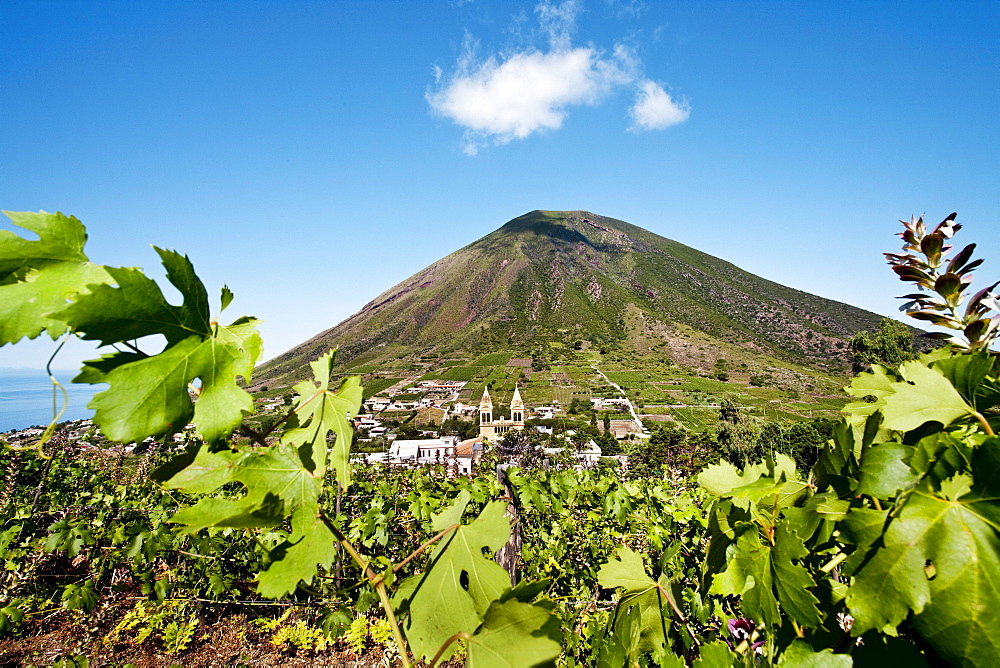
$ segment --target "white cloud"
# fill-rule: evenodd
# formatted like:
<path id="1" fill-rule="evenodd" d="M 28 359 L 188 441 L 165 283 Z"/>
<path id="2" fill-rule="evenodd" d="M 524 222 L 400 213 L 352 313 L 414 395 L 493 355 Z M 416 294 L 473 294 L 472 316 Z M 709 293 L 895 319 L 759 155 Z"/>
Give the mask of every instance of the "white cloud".
<path id="1" fill-rule="evenodd" d="M 641 63 L 632 51 L 623 45 L 616 45 L 610 55 L 594 46 L 572 47 L 572 36 L 581 7 L 580 0 L 567 0 L 558 4 L 542 0 L 535 9 L 541 30 L 548 39 L 548 51 L 529 48 L 504 55 L 494 54 L 483 60 L 476 56 L 476 41 L 467 32 L 463 51 L 451 75 L 437 67 L 433 68 L 434 86 L 425 95 L 433 111 L 466 128 L 464 151 L 473 156 L 483 146 L 505 144 L 515 139 L 523 139 L 534 133 L 560 129 L 572 106 L 600 104 L 619 88 L 634 85 L 643 80 Z M 657 129 L 683 121 L 689 112 L 675 105 L 661 87 L 650 81 L 643 84 L 639 100 L 632 111 L 634 129 Z M 668 122 L 663 98 L 676 113 Z"/>
<path id="2" fill-rule="evenodd" d="M 629 110 L 633 122 L 629 129 L 634 132 L 654 130 L 660 130 L 686 121 L 690 115 L 690 107 L 685 103 L 677 104 L 659 83 L 648 80 L 641 85 L 634 106 Z"/>
<path id="3" fill-rule="evenodd" d="M 615 88 L 631 79 L 625 63 L 615 58 L 603 58 L 593 49 L 580 47 L 566 51 L 544 53 L 536 51 L 515 54 L 502 61 L 493 57 L 467 71 L 460 71 L 441 89 L 428 94 L 428 100 L 434 110 L 467 129 L 466 153 L 474 154 L 480 146 L 491 140 L 496 144 L 505 144 L 516 138 L 522 139 L 535 132 L 560 128 L 571 105 L 597 104 Z"/>
<path id="4" fill-rule="evenodd" d="M 605 0 L 606 4 L 620 16 L 626 16 L 632 18 L 639 18 L 646 8 L 646 3 L 642 0 Z"/>
<path id="5" fill-rule="evenodd" d="M 555 51 L 564 51 L 570 49 L 572 33 L 575 29 L 576 17 L 580 10 L 580 3 L 576 0 L 566 0 L 560 4 L 543 1 L 536 6 L 535 11 L 538 15 L 541 28 L 547 33 L 551 49 Z"/>

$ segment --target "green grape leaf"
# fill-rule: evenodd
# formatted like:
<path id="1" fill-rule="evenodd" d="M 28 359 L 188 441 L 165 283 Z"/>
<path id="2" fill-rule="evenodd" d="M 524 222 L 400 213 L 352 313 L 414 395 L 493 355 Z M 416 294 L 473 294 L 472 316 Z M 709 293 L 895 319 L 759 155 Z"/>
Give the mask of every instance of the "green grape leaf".
<path id="1" fill-rule="evenodd" d="M 462 517 L 471 499 L 471 491 L 462 489 L 451 504 L 436 514 L 431 517 L 431 526 L 434 531 L 439 532 L 456 525 L 460 525 Z"/>
<path id="2" fill-rule="evenodd" d="M 860 547 L 867 547 L 873 544 L 882 534 L 889 511 L 864 508 L 852 508 L 840 526 L 846 541 Z"/>
<path id="3" fill-rule="evenodd" d="M 228 286 L 229 285 L 224 285 L 221 290 L 220 301 L 221 306 L 220 311 L 223 311 L 230 305 L 234 298 L 234 295 Z"/>
<path id="4" fill-rule="evenodd" d="M 541 580 L 523 580 L 501 597 L 500 602 L 504 602 L 508 600 L 517 600 L 524 603 L 530 603 L 538 596 L 549 589 L 552 584 L 552 579 L 543 579 Z"/>
<path id="5" fill-rule="evenodd" d="M 974 354 L 967 354 L 944 358 L 934 362 L 933 368 L 944 375 L 968 403 L 975 406 L 977 401 L 977 394 L 980 390 L 982 384 L 993 368 L 994 362 L 993 358 L 984 350 Z"/>
<path id="6" fill-rule="evenodd" d="M 816 652 L 805 640 L 797 639 L 785 651 L 777 664 L 781 666 L 791 666 L 795 668 L 850 668 L 853 664 L 853 658 L 847 654 L 835 654 L 829 649 L 824 649 Z"/>
<path id="7" fill-rule="evenodd" d="M 623 645 L 626 655 L 632 657 L 645 652 L 661 650 L 666 643 L 663 607 L 666 603 L 667 588 L 647 575 L 640 555 L 623 545 L 616 552 L 616 559 L 604 564 L 598 572 L 598 583 L 605 588 L 623 587 L 625 592 L 618 602 L 612 621 L 615 635 L 619 636 L 617 642 Z"/>
<path id="8" fill-rule="evenodd" d="M 627 607 L 621 610 L 617 610 L 608 633 L 603 638 L 599 639 L 600 644 L 596 664 L 597 668 L 618 668 L 629 665 L 633 660 L 638 652 L 641 636 L 642 625 L 640 610 L 636 607 Z"/>
<path id="9" fill-rule="evenodd" d="M 65 587 L 61 594 L 62 606 L 69 610 L 82 610 L 86 612 L 90 612 L 96 607 L 98 600 L 98 595 L 94 588 L 93 582 L 89 579 L 80 584 L 70 584 Z"/>
<path id="10" fill-rule="evenodd" d="M 785 508 L 793 505 L 803 496 L 807 494 L 808 484 L 795 480 L 796 473 L 794 460 L 780 453 L 759 463 L 746 465 L 743 472 L 739 473 L 735 467 L 727 462 L 709 467 L 698 476 L 699 484 L 710 493 L 726 498 L 731 498 L 732 504 L 765 520 L 771 517 L 775 508 Z"/>
<path id="11" fill-rule="evenodd" d="M 164 335 L 168 346 L 152 358 L 141 353 L 115 353 L 85 363 L 77 382 L 106 382 L 112 387 L 96 395 L 88 406 L 95 410 L 95 420 L 111 439 L 127 442 L 178 431 L 193 419 L 200 436 L 213 443 L 226 438 L 245 415 L 253 411 L 252 398 L 236 384 L 238 376 L 248 380 L 263 349 L 254 318 L 242 318 L 225 328 L 209 321 L 207 293 L 186 256 L 156 248 L 169 280 L 183 295 L 182 306 L 169 305 L 157 284 L 135 268 L 105 268 L 109 282 L 89 286 L 89 292 L 77 296 L 75 301 L 53 315 L 85 339 L 98 340 L 103 345 L 129 341 L 156 334 Z M 197 406 L 192 403 L 188 385 L 200 379 Z"/>
<path id="12" fill-rule="evenodd" d="M 871 628 L 894 635 L 896 627 L 912 612 L 914 626 L 942 657 L 954 664 L 987 665 L 1000 653 L 1000 637 L 995 632 L 995 611 L 1000 609 L 1000 513 L 996 499 L 1000 497 L 1000 451 L 994 438 L 974 451 L 972 462 L 973 484 L 970 491 L 957 499 L 949 499 L 931 490 L 929 480 L 916 489 L 888 525 L 881 543 L 858 570 L 846 602 L 855 620 L 852 632 L 858 636 Z M 964 479 L 959 478 L 946 489 L 950 496 L 965 487 Z M 933 577 L 925 570 L 928 564 L 933 565 Z"/>
<path id="13" fill-rule="evenodd" d="M 844 388 L 846 392 L 860 400 L 846 405 L 843 409 L 854 429 L 856 441 L 861 442 L 865 423 L 869 417 L 885 405 L 885 398 L 893 393 L 893 383 L 895 379 L 889 376 L 886 368 L 877 364 L 873 364 L 871 372 L 863 372 L 854 377 L 850 385 Z"/>
<path id="14" fill-rule="evenodd" d="M 940 371 L 926 366 L 919 361 L 908 361 L 899 368 L 904 381 L 891 383 L 893 393 L 885 398 L 885 404 L 882 408 L 885 428 L 906 432 L 917 428 L 929 421 L 936 421 L 946 426 L 963 417 L 974 415 L 974 410 L 965 401 L 956 389 Z"/>
<path id="15" fill-rule="evenodd" d="M 246 495 L 236 498 L 203 498 L 193 506 L 182 509 L 173 516 L 172 521 L 186 525 L 188 531 L 194 532 L 207 527 L 256 527 L 273 526 L 281 522 L 283 518 L 304 508 L 311 510 L 314 517 L 321 483 L 303 467 L 294 449 L 286 446 L 274 446 L 261 450 L 210 452 L 205 446 L 199 449 L 192 463 L 163 482 L 164 487 L 192 493 L 207 494 L 228 483 L 239 482 L 246 487 Z"/>
<path id="16" fill-rule="evenodd" d="M 85 292 L 88 285 L 109 281 L 110 277 L 105 268 L 88 262 L 78 263 L 63 262 L 50 264 L 39 269 L 27 269 L 19 281 L 20 274 L 13 275 L 0 284 L 0 345 L 16 342 L 22 338 L 34 339 L 45 330 L 54 340 L 67 330 L 67 323 L 50 315 L 65 308 L 67 303 Z"/>
<path id="17" fill-rule="evenodd" d="M 25 267 L 38 267 L 55 262 L 82 263 L 88 260 L 83 250 L 87 237 L 84 226 L 77 218 L 59 213 L 52 214 L 45 212 L 18 212 L 2 211 L 17 226 L 35 233 L 39 236 L 39 240 L 28 240 L 8 230 L 0 230 L 0 280 Z"/>
<path id="18" fill-rule="evenodd" d="M 561 652 L 561 645 L 550 636 L 554 629 L 545 629 L 556 623 L 554 631 L 558 633 L 558 621 L 550 611 L 541 606 L 509 600 L 505 602 L 494 601 L 487 610 L 481 626 L 467 642 L 468 658 L 466 664 L 469 668 L 515 668 L 552 665 Z"/>
<path id="19" fill-rule="evenodd" d="M 80 371 L 71 382 L 82 384 L 94 384 L 106 382 L 105 378 L 109 372 L 120 366 L 147 358 L 147 355 L 138 353 L 118 351 L 104 355 L 97 359 L 84 361 Z"/>
<path id="20" fill-rule="evenodd" d="M 330 389 L 330 377 L 335 357 L 335 351 L 331 351 L 311 364 L 315 380 L 303 381 L 293 387 L 299 396 L 294 406 L 299 423 L 306 426 L 286 430 L 282 437 L 282 442 L 296 447 L 306 468 L 321 478 L 327 467 L 327 437 L 332 431 L 337 436 L 331 454 L 332 464 L 339 483 L 344 490 L 350 485 L 350 447 L 353 435 L 353 427 L 349 416 L 358 414 L 363 396 L 363 390 L 358 376 L 349 376 L 336 391 Z"/>
<path id="21" fill-rule="evenodd" d="M 183 297 L 183 302 L 180 307 L 179 324 L 185 327 L 198 328 L 210 320 L 210 310 L 207 290 L 196 274 L 192 264 L 186 255 L 182 256 L 175 251 L 161 249 L 154 246 L 153 248 L 161 258 L 161 262 L 166 270 L 167 279 L 179 290 Z"/>
<path id="22" fill-rule="evenodd" d="M 263 450 L 209 452 L 207 448 L 200 448 L 192 462 L 163 482 L 164 487 L 192 493 L 208 493 L 228 483 L 239 482 L 246 488 L 246 495 L 236 498 L 203 498 L 195 505 L 181 510 L 173 516 L 172 521 L 184 525 L 190 533 L 209 527 L 258 528 L 278 525 L 291 515 L 292 535 L 272 550 L 270 567 L 258 574 L 258 589 L 262 595 L 277 598 L 294 590 L 300 580 L 308 582 L 315 576 L 318 566 L 329 567 L 335 557 L 336 536 L 319 513 L 318 501 L 323 479 L 314 477 L 303 465 L 296 449 L 285 445 L 276 445 Z"/>
<path id="23" fill-rule="evenodd" d="M 299 581 L 310 582 L 318 571 L 318 566 L 328 570 L 336 559 L 338 554 L 336 548 L 338 540 L 326 517 L 314 515 L 310 517 L 308 513 L 303 511 L 296 514 L 293 519 L 293 533 L 288 540 L 270 553 L 272 561 L 268 568 L 258 574 L 258 591 L 265 597 L 278 598 L 295 591 Z"/>
<path id="24" fill-rule="evenodd" d="M 655 665 L 661 668 L 685 668 L 687 664 L 683 658 L 675 654 L 667 647 L 663 647 L 661 650 L 654 653 L 652 657 Z"/>
<path id="25" fill-rule="evenodd" d="M 844 519 L 847 515 L 850 505 L 848 501 L 839 499 L 834 492 L 827 491 L 815 494 L 807 499 L 801 507 L 784 508 L 781 515 L 789 521 L 790 525 L 796 527 L 796 533 L 807 541 L 825 521 L 831 524 Z"/>
<path id="26" fill-rule="evenodd" d="M 816 628 L 822 621 L 817 607 L 818 599 L 808 590 L 816 585 L 806 568 L 793 562 L 809 553 L 803 542 L 789 527 L 785 520 L 776 525 L 773 546 L 762 542 L 758 531 L 746 531 L 737 539 L 734 552 L 725 571 L 714 576 L 711 588 L 711 593 L 742 596 L 743 611 L 750 617 L 769 625 L 782 625 L 782 619 L 779 610 L 779 601 L 787 615 L 802 625 Z"/>
<path id="27" fill-rule="evenodd" d="M 422 573 L 412 576 L 403 582 L 395 598 L 397 607 L 408 610 L 409 614 L 404 624 L 404 631 L 415 657 L 432 657 L 450 636 L 458 632 L 474 633 L 492 603 L 511 587 L 509 576 L 497 563 L 483 556 L 484 549 L 494 552 L 505 544 L 510 534 L 510 522 L 504 515 L 507 503 L 491 501 L 471 524 L 459 526 L 435 545 L 428 568 Z M 467 492 L 456 503 L 468 503 Z M 446 650 L 445 659 L 455 651 L 452 647 Z"/>
<path id="28" fill-rule="evenodd" d="M 853 508 L 848 514 L 844 521 L 839 525 L 842 539 L 849 544 L 854 544 L 856 548 L 845 561 L 843 566 L 845 573 L 852 574 L 864 561 L 873 543 L 882 536 L 889 510 L 879 510 L 863 508 Z"/>
<path id="29" fill-rule="evenodd" d="M 228 327 L 215 326 L 215 335 L 202 342 L 198 366 L 190 369 L 201 382 L 201 388 L 194 410 L 193 421 L 198 432 L 207 442 L 212 443 L 227 437 L 244 416 L 253 412 L 253 398 L 235 382 L 239 376 L 250 381 L 254 365 L 263 349 L 260 335 L 256 328 L 258 321 L 251 318 L 241 318 Z"/>
<path id="30" fill-rule="evenodd" d="M 616 559 L 602 565 L 598 572 L 598 581 L 602 588 L 611 588 L 622 587 L 628 592 L 644 591 L 657 586 L 656 582 L 647 575 L 641 556 L 626 546 L 621 546 L 616 551 Z"/>
<path id="31" fill-rule="evenodd" d="M 330 352 L 313 364 L 314 381 L 306 383 L 314 395 L 300 397 L 299 427 L 292 438 L 270 447 L 212 452 L 204 447 L 154 472 L 166 487 L 205 495 L 229 483 L 241 483 L 246 489 L 245 496 L 234 498 L 203 498 L 198 503 L 175 514 L 172 521 L 185 525 L 191 533 L 207 527 L 227 527 L 250 528 L 274 526 L 289 516 L 291 520 L 291 535 L 272 550 L 270 566 L 258 575 L 258 590 L 265 596 L 278 597 L 293 591 L 300 581 L 311 582 L 319 567 L 329 568 L 336 556 L 336 531 L 320 512 L 318 503 L 326 468 L 316 466 L 316 461 L 326 461 L 326 436 L 336 430 L 338 441 L 350 443 L 351 433 L 345 413 L 359 410 L 362 390 L 354 377 L 347 379 L 336 393 L 329 390 L 329 373 L 334 353 Z M 230 335 L 240 339 L 239 331 Z"/>
<path id="32" fill-rule="evenodd" d="M 883 443 L 867 449 L 862 457 L 857 494 L 865 494 L 881 499 L 887 499 L 894 496 L 901 490 L 907 490 L 918 482 L 919 477 L 908 465 L 914 453 L 914 447 L 898 443 Z"/>
<path id="33" fill-rule="evenodd" d="M 193 415 L 193 405 L 188 393 L 188 384 L 195 376 L 188 371 L 200 353 L 202 341 L 200 337 L 193 336 L 157 356 L 144 358 L 115 368 L 105 375 L 102 381 L 112 385 L 109 389 L 95 395 L 87 406 L 95 411 L 94 420 L 110 439 L 125 442 L 140 441 L 147 436 L 171 433 L 182 430 Z"/>
<path id="34" fill-rule="evenodd" d="M 140 441 L 147 436 L 171 433 L 181 430 L 193 417 L 198 431 L 205 440 L 214 442 L 227 436 L 243 417 L 253 411 L 252 397 L 236 384 L 237 376 L 249 377 L 260 350 L 259 337 L 254 328 L 256 321 L 246 320 L 231 329 L 220 327 L 221 336 L 205 338 L 192 336 L 166 349 L 158 355 L 121 364 L 100 377 L 98 382 L 107 382 L 111 387 L 95 396 L 87 406 L 95 410 L 94 419 L 111 439 L 125 442 Z M 196 378 L 202 380 L 197 408 L 192 403 L 188 387 Z"/>
<path id="35" fill-rule="evenodd" d="M 943 481 L 939 487 L 939 492 L 942 498 L 951 501 L 956 501 L 966 494 L 971 491 L 973 483 L 971 476 L 966 473 L 958 473 Z"/>
<path id="36" fill-rule="evenodd" d="M 731 668 L 737 665 L 744 665 L 739 656 L 731 651 L 729 647 L 723 642 L 716 642 L 711 644 L 703 645 L 700 649 L 699 656 L 692 664 L 694 668 Z"/>
<path id="37" fill-rule="evenodd" d="M 724 460 L 719 463 L 708 466 L 697 477 L 699 485 L 708 492 L 716 496 L 727 496 L 735 489 L 756 481 L 760 477 L 761 473 L 755 465 L 748 465 L 743 472 L 731 463 Z"/>
<path id="38" fill-rule="evenodd" d="M 0 608 L 0 635 L 6 635 L 12 631 L 23 621 L 24 613 L 20 608 L 13 605 L 7 605 L 4 607 Z"/>
<path id="39" fill-rule="evenodd" d="M 804 626 L 817 627 L 823 622 L 817 606 L 819 601 L 809 590 L 817 585 L 804 566 L 792 562 L 808 556 L 809 550 L 787 521 L 780 521 L 775 528 L 775 540 L 771 552 L 771 566 L 774 572 L 775 588 L 782 609 L 793 619 Z"/>
<path id="40" fill-rule="evenodd" d="M 36 233 L 40 238 L 34 241 L 25 239 L 7 230 L 0 230 L 0 345 L 16 342 L 22 338 L 34 339 L 46 330 L 54 340 L 67 330 L 67 323 L 52 315 L 64 309 L 68 303 L 87 291 L 88 285 L 105 283 L 111 279 L 105 268 L 88 261 L 83 249 L 86 239 L 85 228 L 76 218 L 42 212 L 4 212 L 16 225 Z"/>
<path id="41" fill-rule="evenodd" d="M 185 298 L 181 307 L 169 304 L 157 284 L 137 268 L 106 268 L 114 284 L 93 285 L 88 293 L 54 316 L 64 320 L 86 340 L 98 340 L 102 346 L 125 341 L 130 341 L 151 335 L 163 334 L 169 347 L 193 335 L 204 337 L 212 335 L 205 289 L 197 277 L 188 258 L 171 251 L 156 249 L 162 259 L 168 278 Z"/>

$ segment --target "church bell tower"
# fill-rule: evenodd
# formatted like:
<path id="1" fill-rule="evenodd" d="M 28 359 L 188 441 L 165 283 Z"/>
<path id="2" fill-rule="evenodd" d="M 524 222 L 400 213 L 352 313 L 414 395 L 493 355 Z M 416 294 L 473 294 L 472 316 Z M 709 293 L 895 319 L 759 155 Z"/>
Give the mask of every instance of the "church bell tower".
<path id="1" fill-rule="evenodd" d="M 524 404 L 520 395 L 518 386 L 516 384 L 512 400 L 510 405 L 511 415 L 511 421 L 523 424 L 524 418 Z"/>
<path id="2" fill-rule="evenodd" d="M 487 388 L 484 387 L 484 391 L 480 406 L 480 424 L 488 424 L 493 422 L 493 404 Z"/>

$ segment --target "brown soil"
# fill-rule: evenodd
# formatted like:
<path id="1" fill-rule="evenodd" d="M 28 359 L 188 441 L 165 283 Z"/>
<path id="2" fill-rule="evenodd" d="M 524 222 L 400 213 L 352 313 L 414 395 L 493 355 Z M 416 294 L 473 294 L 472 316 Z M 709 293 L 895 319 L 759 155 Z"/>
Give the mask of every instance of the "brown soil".
<path id="1" fill-rule="evenodd" d="M 134 643 L 136 631 L 124 631 L 109 644 L 104 640 L 129 608 L 126 604 L 114 607 L 100 608 L 88 614 L 60 612 L 37 621 L 26 622 L 16 636 L 0 638 L 0 666 L 49 666 L 62 659 L 65 666 L 87 665 L 71 662 L 72 657 L 86 656 L 91 667 L 132 665 L 141 668 L 176 666 L 194 667 L 225 666 L 340 666 L 348 668 L 362 668 L 399 665 L 385 659 L 380 648 L 373 648 L 360 658 L 339 642 L 322 652 L 300 651 L 286 645 L 278 648 L 270 642 L 273 633 L 251 623 L 249 619 L 261 616 L 259 610 L 232 607 L 203 620 L 185 651 L 170 655 L 165 652 L 160 638 L 152 636 L 139 645 Z"/>

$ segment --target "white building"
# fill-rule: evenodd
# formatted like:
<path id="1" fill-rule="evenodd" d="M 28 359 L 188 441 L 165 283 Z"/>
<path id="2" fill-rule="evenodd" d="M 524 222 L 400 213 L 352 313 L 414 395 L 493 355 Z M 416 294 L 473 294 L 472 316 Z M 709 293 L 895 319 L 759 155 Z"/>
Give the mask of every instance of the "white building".
<path id="1" fill-rule="evenodd" d="M 440 438 L 416 440 L 396 440 L 387 452 L 368 454 L 367 462 L 401 466 L 443 465 L 448 474 L 466 475 L 471 473 L 473 465 L 481 459 L 483 446 L 481 438 L 470 439 L 460 443 L 457 437 L 444 437 Z"/>
<path id="2" fill-rule="evenodd" d="M 371 429 L 380 426 L 380 422 L 376 420 L 366 416 L 359 416 L 355 421 L 355 427 L 361 429 Z"/>
<path id="3" fill-rule="evenodd" d="M 598 410 L 605 408 L 623 408 L 627 411 L 630 406 L 630 402 L 626 397 L 604 398 L 596 397 L 591 399 L 594 408 Z"/>
<path id="4" fill-rule="evenodd" d="M 364 402 L 370 411 L 379 412 L 387 408 L 391 402 L 388 398 L 371 398 Z"/>
<path id="5" fill-rule="evenodd" d="M 453 392 L 461 390 L 468 383 L 465 381 L 422 381 L 417 384 L 417 387 L 427 390 L 438 391 L 451 391 Z"/>

